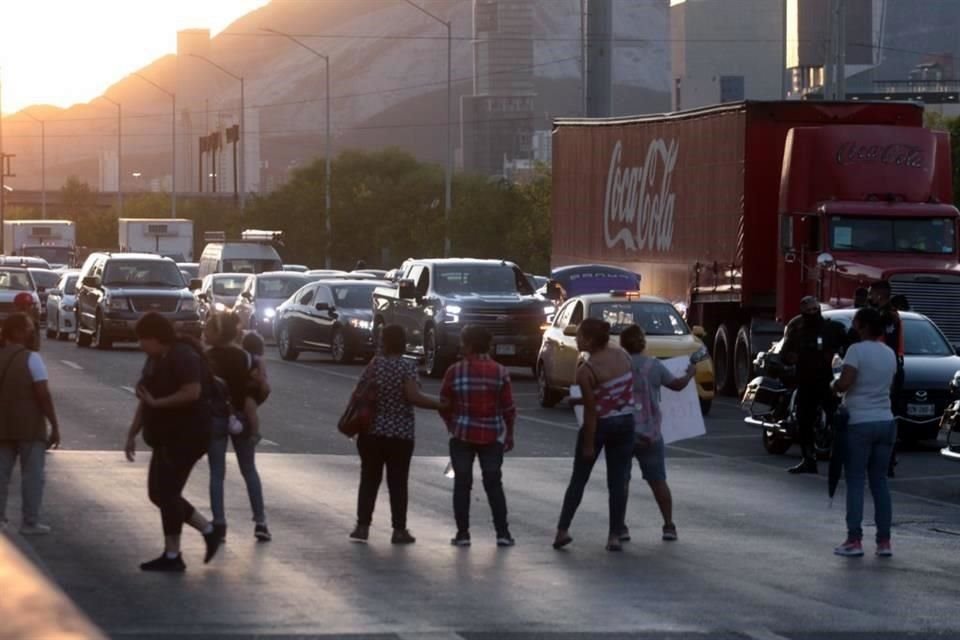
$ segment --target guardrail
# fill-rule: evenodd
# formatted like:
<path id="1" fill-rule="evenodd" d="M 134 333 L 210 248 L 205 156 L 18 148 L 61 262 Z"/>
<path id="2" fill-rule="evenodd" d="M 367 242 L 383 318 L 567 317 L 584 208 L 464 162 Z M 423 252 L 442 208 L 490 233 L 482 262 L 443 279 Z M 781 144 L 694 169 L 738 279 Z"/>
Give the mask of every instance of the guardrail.
<path id="1" fill-rule="evenodd" d="M 6 537 L 0 535 L 0 610 L 0 639 L 30 639 L 41 638 L 55 640 L 106 640 L 106 636 L 90 622 L 66 596 L 63 592 L 31 565 Z"/>

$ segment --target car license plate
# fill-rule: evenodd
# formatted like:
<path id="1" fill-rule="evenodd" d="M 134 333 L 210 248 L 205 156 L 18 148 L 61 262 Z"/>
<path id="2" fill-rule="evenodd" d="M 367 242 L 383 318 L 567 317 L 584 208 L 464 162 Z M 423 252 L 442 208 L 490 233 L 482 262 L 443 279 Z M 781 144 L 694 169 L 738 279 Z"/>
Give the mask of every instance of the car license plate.
<path id="1" fill-rule="evenodd" d="M 496 347 L 496 355 L 516 355 L 516 346 L 512 344 L 497 344 Z"/>
<path id="2" fill-rule="evenodd" d="M 931 404 L 907 404 L 907 414 L 911 417 L 933 417 L 935 414 L 935 407 Z"/>

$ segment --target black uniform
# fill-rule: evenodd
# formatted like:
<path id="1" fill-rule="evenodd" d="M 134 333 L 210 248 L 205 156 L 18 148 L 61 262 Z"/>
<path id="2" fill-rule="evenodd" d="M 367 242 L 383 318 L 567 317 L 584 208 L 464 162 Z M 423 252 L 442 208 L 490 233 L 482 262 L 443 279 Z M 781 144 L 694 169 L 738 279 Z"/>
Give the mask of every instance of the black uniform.
<path id="1" fill-rule="evenodd" d="M 782 352 L 796 365 L 798 437 L 805 459 L 814 461 L 814 428 L 821 410 L 825 412 L 830 420 L 836 407 L 836 402 L 830 389 L 833 373 L 832 365 L 833 357 L 842 350 L 847 341 L 846 332 L 841 324 L 818 316 L 809 318 L 799 315 L 791 320 L 787 327 L 785 343 Z"/>

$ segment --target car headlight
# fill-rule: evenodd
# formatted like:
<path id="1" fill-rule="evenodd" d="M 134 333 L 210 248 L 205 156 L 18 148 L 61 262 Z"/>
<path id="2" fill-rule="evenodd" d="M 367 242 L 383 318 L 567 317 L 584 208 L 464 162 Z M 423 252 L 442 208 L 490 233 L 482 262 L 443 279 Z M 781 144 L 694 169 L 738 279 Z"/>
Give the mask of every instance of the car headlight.
<path id="1" fill-rule="evenodd" d="M 228 310 L 227 306 L 224 304 L 220 302 L 216 302 L 214 305 L 214 310 L 217 312 L 224 312 Z"/>
<path id="2" fill-rule="evenodd" d="M 193 299 L 185 299 L 181 301 L 180 310 L 183 311 L 197 311 L 197 302 Z"/>
<path id="3" fill-rule="evenodd" d="M 460 322 L 460 316 L 462 312 L 462 308 L 457 305 L 446 305 L 444 308 L 444 322 L 448 323 L 455 324 Z"/>
<path id="4" fill-rule="evenodd" d="M 264 318 L 269 319 L 275 318 L 276 312 L 274 308 L 268 308 L 264 310 L 263 314 Z"/>
<path id="5" fill-rule="evenodd" d="M 373 325 L 372 321 L 363 319 L 355 318 L 351 318 L 348 323 L 353 327 L 362 330 L 371 330 Z"/>
<path id="6" fill-rule="evenodd" d="M 107 303 L 108 309 L 112 311 L 126 311 L 130 309 L 130 307 L 128 299 L 124 297 L 110 298 Z"/>

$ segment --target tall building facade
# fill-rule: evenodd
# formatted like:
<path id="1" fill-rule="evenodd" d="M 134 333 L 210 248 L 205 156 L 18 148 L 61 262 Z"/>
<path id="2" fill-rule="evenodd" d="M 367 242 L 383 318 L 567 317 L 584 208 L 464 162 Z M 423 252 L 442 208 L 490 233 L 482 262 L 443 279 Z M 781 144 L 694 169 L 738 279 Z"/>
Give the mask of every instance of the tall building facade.
<path id="1" fill-rule="evenodd" d="M 674 110 L 695 108 L 719 103 L 746 100 L 777 100 L 784 96 L 784 60 L 785 4 L 783 0 L 683 0 L 670 8 L 672 88 L 672 106 Z"/>
<path id="2" fill-rule="evenodd" d="M 518 160 L 530 160 L 532 156 L 535 90 L 534 79 L 534 8 L 532 0 L 473 0 L 474 65 L 474 90 L 472 96 L 464 96 L 461 101 L 461 140 L 463 169 L 493 176 L 503 175 L 505 164 Z"/>

